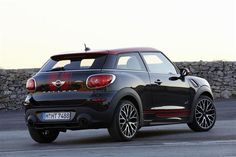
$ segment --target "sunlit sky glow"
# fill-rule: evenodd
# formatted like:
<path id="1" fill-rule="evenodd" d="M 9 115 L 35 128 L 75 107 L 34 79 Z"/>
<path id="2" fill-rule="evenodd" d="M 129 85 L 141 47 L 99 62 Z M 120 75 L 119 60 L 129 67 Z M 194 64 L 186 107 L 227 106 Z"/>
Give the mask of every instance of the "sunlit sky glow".
<path id="1" fill-rule="evenodd" d="M 40 0 L 36 1 L 32 0 L 0 0 L 0 68 L 28 68 L 41 67 L 51 55 L 68 51 L 80 51 L 84 50 L 83 43 L 85 43 L 92 49 L 108 49 L 126 47 L 136 47 L 145 46 L 157 48 L 162 51 L 173 61 L 224 60 L 236 61 L 236 1 L 232 0 L 115 0 Z"/>

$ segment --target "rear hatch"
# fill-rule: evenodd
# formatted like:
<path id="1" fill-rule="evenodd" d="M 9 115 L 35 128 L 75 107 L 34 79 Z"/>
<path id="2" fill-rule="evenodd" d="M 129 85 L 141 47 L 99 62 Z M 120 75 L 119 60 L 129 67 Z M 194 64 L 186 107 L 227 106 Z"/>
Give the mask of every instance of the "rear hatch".
<path id="1" fill-rule="evenodd" d="M 59 55 L 51 57 L 45 65 L 41 69 L 33 78 L 36 83 L 36 88 L 32 95 L 35 101 L 35 105 L 40 106 L 49 105 L 58 106 L 67 104 L 71 106 L 85 103 L 88 98 L 90 98 L 93 93 L 93 91 L 86 86 L 86 81 L 90 75 L 100 73 L 103 66 L 105 62 L 107 55 L 106 53 L 83 53 L 79 54 L 75 54 Z"/>

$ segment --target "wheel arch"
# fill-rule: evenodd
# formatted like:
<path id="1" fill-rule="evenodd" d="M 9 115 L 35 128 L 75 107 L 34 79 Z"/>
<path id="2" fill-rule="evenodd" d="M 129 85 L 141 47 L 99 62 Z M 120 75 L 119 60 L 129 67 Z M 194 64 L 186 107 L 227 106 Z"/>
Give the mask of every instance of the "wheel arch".
<path id="1" fill-rule="evenodd" d="M 114 115 L 114 114 L 116 111 L 118 105 L 121 100 L 126 100 L 130 101 L 135 105 L 138 110 L 140 118 L 140 127 L 143 126 L 143 109 L 142 102 L 140 97 L 136 91 L 134 89 L 130 88 L 126 87 L 128 88 L 124 88 L 119 91 L 113 98 L 111 103 L 112 105 L 112 112 L 113 110 L 112 116 L 112 120 Z"/>
<path id="2" fill-rule="evenodd" d="M 198 99 L 200 98 L 198 97 L 205 95 L 203 96 L 207 96 L 213 100 L 214 100 L 213 94 L 210 87 L 208 86 L 201 86 L 197 91 L 194 97 L 194 99 L 191 106 L 191 114 L 189 120 L 189 122 L 192 122 L 193 118 L 193 113 L 195 105 L 196 104 Z"/>
<path id="3" fill-rule="evenodd" d="M 213 99 L 213 94 L 208 91 L 203 91 L 205 92 L 201 93 L 199 97 L 202 96 L 207 96 L 213 100 L 214 98 Z"/>

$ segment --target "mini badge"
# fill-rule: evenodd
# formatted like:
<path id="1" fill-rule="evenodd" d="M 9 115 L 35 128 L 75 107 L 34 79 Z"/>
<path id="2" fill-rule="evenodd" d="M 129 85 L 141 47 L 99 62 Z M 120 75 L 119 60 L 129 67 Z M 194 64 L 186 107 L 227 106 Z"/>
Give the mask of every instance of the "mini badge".
<path id="1" fill-rule="evenodd" d="M 53 85 L 59 88 L 60 87 L 64 85 L 65 83 L 65 81 L 57 80 L 51 83 L 53 84 Z"/>

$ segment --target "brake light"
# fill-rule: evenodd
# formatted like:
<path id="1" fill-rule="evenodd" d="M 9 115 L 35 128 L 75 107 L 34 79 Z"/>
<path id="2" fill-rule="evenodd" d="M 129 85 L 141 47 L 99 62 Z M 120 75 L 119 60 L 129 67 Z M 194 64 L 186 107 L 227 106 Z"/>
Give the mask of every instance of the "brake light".
<path id="1" fill-rule="evenodd" d="M 115 78 L 115 75 L 109 74 L 96 74 L 98 75 L 93 75 L 89 76 L 86 82 L 87 87 L 91 89 L 96 89 L 105 87 L 114 82 Z"/>
<path id="2" fill-rule="evenodd" d="M 29 79 L 28 79 L 26 84 L 26 88 L 28 91 L 29 92 L 34 92 L 36 89 L 36 83 L 35 79 L 31 78 Z"/>

